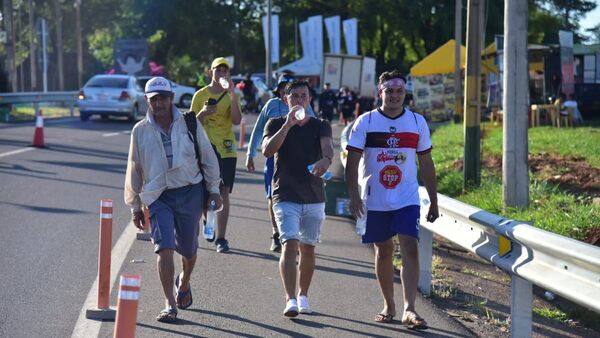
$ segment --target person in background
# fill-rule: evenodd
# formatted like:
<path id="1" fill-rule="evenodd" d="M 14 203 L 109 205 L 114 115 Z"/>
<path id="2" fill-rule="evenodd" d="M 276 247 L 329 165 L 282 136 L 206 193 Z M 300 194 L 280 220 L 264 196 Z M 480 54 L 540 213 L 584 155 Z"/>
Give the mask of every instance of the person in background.
<path id="1" fill-rule="evenodd" d="M 566 100 L 563 104 L 564 109 L 565 107 L 565 111 L 568 107 L 573 109 L 573 119 L 574 124 L 580 125 L 583 124 L 583 119 L 581 113 L 578 109 L 578 105 L 576 100 L 574 94 L 569 94 L 568 96 L 568 100 Z M 567 110 L 567 114 L 568 116 L 568 112 Z"/>
<path id="2" fill-rule="evenodd" d="M 332 132 L 328 121 L 307 116 L 295 116 L 298 110 L 308 110 L 310 99 L 309 83 L 302 81 L 292 81 L 286 85 L 284 99 L 290 110 L 287 116 L 269 120 L 265 127 L 263 143 L 263 154 L 267 157 L 275 156 L 275 170 L 273 180 L 273 209 L 280 235 L 280 239 L 283 247 L 279 262 L 279 269 L 285 294 L 286 304 L 283 313 L 285 317 L 295 317 L 300 313 L 311 313 L 308 298 L 308 292 L 315 269 L 315 246 L 319 242 L 321 226 L 325 219 L 325 193 L 323 181 L 320 176 L 326 172 L 331 163 L 333 153 Z M 311 172 L 307 169 L 309 165 L 315 165 Z M 298 283 L 300 288 L 296 294 Z M 297 264 L 298 252 L 300 257 Z"/>
<path id="3" fill-rule="evenodd" d="M 338 95 L 339 110 L 341 114 L 342 120 L 344 127 L 349 122 L 353 120 L 355 110 L 357 101 L 356 96 L 347 86 L 342 86 Z"/>
<path id="4" fill-rule="evenodd" d="M 201 181 L 205 180 L 210 202 L 214 202 L 218 207 L 223 203 L 219 194 L 219 171 L 218 160 L 201 125 L 197 125 L 197 137 L 201 158 L 201 165 L 197 161 L 193 143 L 183 116 L 173 104 L 173 95 L 170 82 L 162 77 L 154 77 L 147 82 L 145 88 L 145 98 L 149 105 L 146 117 L 135 125 L 132 131 L 124 187 L 124 200 L 131 208 L 133 224 L 140 229 L 144 229 L 144 216 L 142 205 L 148 206 L 150 216 L 151 234 L 157 259 L 158 272 L 165 298 L 165 307 L 155 319 L 161 322 L 175 323 L 177 316 L 177 308 L 185 309 L 192 305 L 192 290 L 190 284 L 190 278 L 196 262 L 198 243 L 198 224 L 203 210 L 197 207 L 203 205 L 203 187 Z M 182 256 L 182 273 L 178 274 L 175 282 L 176 296 L 173 295 L 174 259 L 175 250 Z"/>
<path id="5" fill-rule="evenodd" d="M 255 124 L 250 137 L 249 145 L 247 150 L 246 165 L 248 172 L 255 172 L 254 158 L 258 147 L 263 137 L 264 127 L 269 119 L 284 117 L 288 114 L 288 106 L 283 99 L 286 84 L 294 80 L 291 76 L 283 74 L 279 78 L 277 84 L 273 90 L 276 97 L 269 100 L 262 109 Z M 273 204 L 272 199 L 272 181 L 274 170 L 274 157 L 268 157 L 265 163 L 264 170 L 264 179 L 266 195 L 268 202 L 268 210 L 272 226 L 272 233 L 270 251 L 277 252 L 281 252 L 281 245 L 279 237 L 280 236 L 272 209 Z M 314 117 L 314 113 L 310 108 L 307 111 L 308 116 Z"/>
<path id="6" fill-rule="evenodd" d="M 335 107 L 336 109 L 337 98 L 335 92 L 331 88 L 330 83 L 325 83 L 323 90 L 319 96 L 319 108 L 321 117 L 331 122 L 333 118 Z"/>
<path id="7" fill-rule="evenodd" d="M 235 178 L 237 155 L 235 137 L 232 126 L 239 124 L 241 120 L 240 99 L 234 90 L 234 85 L 230 77 L 230 69 L 229 62 L 224 57 L 218 57 L 213 60 L 209 73 L 211 80 L 209 85 L 198 90 L 194 95 L 191 105 L 191 110 L 197 113 L 197 117 L 206 131 L 210 142 L 215 146 L 219 160 L 222 183 L 220 193 L 223 199 L 223 210 L 217 214 L 216 238 L 215 243 L 217 252 L 224 253 L 230 250 L 228 241 L 226 239 L 226 232 L 229 218 L 230 204 L 229 196 L 232 191 Z"/>
<path id="8" fill-rule="evenodd" d="M 246 103 L 246 108 L 245 106 L 246 111 L 254 113 L 256 109 L 256 94 L 257 90 L 251 78 L 251 74 L 247 73 L 244 80 L 241 82 L 242 86 L 242 91 L 244 99 Z"/>
<path id="9" fill-rule="evenodd" d="M 393 237 L 398 235 L 402 259 L 401 277 L 404 303 L 404 310 L 401 318 L 403 325 L 410 329 L 428 329 L 427 322 L 416 313 L 415 304 L 419 274 L 418 246 L 420 211 L 419 184 L 417 178 L 418 172 L 422 178 L 430 200 L 430 205 L 426 218 L 428 222 L 434 222 L 439 216 L 437 200 L 436 175 L 431 155 L 432 147 L 428 125 L 423 117 L 405 108 L 403 104 L 406 91 L 406 79 L 399 71 L 383 72 L 379 79 L 378 93 L 382 99 L 382 106 L 358 117 L 353 126 L 347 147 L 348 155 L 346 173 L 351 212 L 357 219 L 366 213 L 366 231 L 362 238 L 362 243 L 374 243 L 376 275 L 384 301 L 383 308 L 375 317 L 375 322 L 388 323 L 395 317 L 393 252 L 395 248 Z M 361 157 L 363 161 L 360 177 L 358 170 Z"/>

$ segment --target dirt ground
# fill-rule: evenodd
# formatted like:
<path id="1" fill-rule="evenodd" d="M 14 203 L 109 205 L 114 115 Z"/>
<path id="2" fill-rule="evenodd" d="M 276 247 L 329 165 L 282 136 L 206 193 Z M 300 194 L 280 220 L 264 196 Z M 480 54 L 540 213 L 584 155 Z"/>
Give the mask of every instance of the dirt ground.
<path id="1" fill-rule="evenodd" d="M 433 253 L 440 258 L 434 260 L 434 278 L 432 282 L 432 294 L 431 301 L 450 316 L 455 318 L 473 332 L 476 337 L 508 337 L 510 333 L 510 305 L 511 299 L 510 276 L 506 273 L 480 258 L 440 238 L 435 238 L 437 243 Z M 596 203 L 600 202 L 600 169 L 588 166 L 582 158 L 573 156 L 563 157 L 547 154 L 534 154 L 529 156 L 530 170 L 543 179 L 558 184 L 564 189 L 579 195 L 585 195 Z M 576 320 L 565 318 L 555 320 L 533 314 L 533 337 L 600 337 L 600 315 L 587 311 L 568 301 L 557 297 L 551 301 L 544 298 L 544 290 L 534 286 L 534 307 L 539 308 L 560 309 L 568 313 L 578 313 L 583 318 L 587 318 L 585 325 Z M 482 167 L 500 173 L 502 169 L 502 158 L 498 156 L 484 159 Z M 600 228 L 596 228 L 587 237 L 586 242 L 600 246 Z M 454 168 L 462 170 L 462 161 L 456 162 Z"/>

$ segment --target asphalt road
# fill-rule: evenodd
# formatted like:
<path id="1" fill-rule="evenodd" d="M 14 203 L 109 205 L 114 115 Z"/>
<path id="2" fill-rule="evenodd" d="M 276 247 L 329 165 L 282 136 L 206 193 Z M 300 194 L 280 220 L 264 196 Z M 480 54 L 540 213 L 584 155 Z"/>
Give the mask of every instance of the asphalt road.
<path id="1" fill-rule="evenodd" d="M 156 272 L 155 255 L 149 242 L 136 240 L 128 210 L 122 200 L 122 190 L 131 124 L 121 120 L 81 122 L 72 118 L 45 122 L 45 141 L 48 149 L 25 148 L 31 141 L 34 128 L 32 124 L 0 124 L 0 300 L 0 337 L 112 337 L 115 323 L 86 320 L 81 314 L 95 305 L 95 284 L 97 269 L 99 206 L 101 198 L 114 200 L 113 231 L 113 280 L 121 273 L 139 274 L 143 279 L 137 324 L 137 337 L 206 337 L 241 336 L 346 337 L 355 336 L 388 337 L 404 336 L 467 337 L 471 334 L 424 299 L 418 298 L 417 309 L 429 322 L 431 329 L 422 333 L 405 330 L 397 319 L 391 324 L 374 323 L 373 318 L 383 305 L 375 278 L 372 248 L 359 244 L 350 219 L 329 216 L 322 228 L 322 243 L 317 246 L 317 268 L 309 294 L 314 313 L 291 320 L 282 316 L 284 297 L 277 269 L 278 255 L 268 251 L 270 230 L 263 190 L 262 172 L 247 173 L 244 167 L 244 151 L 239 151 L 237 176 L 231 200 L 232 207 L 228 236 L 232 250 L 230 254 L 216 254 L 213 244 L 201 240 L 198 261 L 192 280 L 194 303 L 189 310 L 180 310 L 178 323 L 174 325 L 159 323 L 154 318 L 164 305 Z M 396 282 L 397 312 L 402 313 L 401 286 Z M 116 305 L 118 282 L 112 288 L 111 305 Z M 246 131 L 248 140 L 254 116 L 249 116 Z M 263 159 L 259 154 L 256 167 L 262 168 Z M 341 128 L 334 126 L 334 134 L 338 136 Z"/>

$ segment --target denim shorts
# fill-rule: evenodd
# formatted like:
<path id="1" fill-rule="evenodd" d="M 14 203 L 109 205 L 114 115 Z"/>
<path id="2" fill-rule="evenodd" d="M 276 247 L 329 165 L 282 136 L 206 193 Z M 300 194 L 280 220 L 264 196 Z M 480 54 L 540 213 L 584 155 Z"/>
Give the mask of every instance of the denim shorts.
<path id="1" fill-rule="evenodd" d="M 362 243 L 376 243 L 383 242 L 397 234 L 408 235 L 419 239 L 419 230 L 420 206 L 416 205 L 411 205 L 400 209 L 389 211 L 377 211 L 367 210 L 367 220 L 366 231 L 362 238 Z"/>
<path id="2" fill-rule="evenodd" d="M 156 201 L 149 205 L 152 242 L 153 241 L 156 253 L 164 249 L 173 249 L 186 258 L 190 258 L 196 255 L 198 245 L 199 223 L 202 210 L 203 192 L 202 183 L 177 188 L 165 190 Z"/>
<path id="3" fill-rule="evenodd" d="M 298 240 L 305 244 L 314 246 L 319 242 L 320 236 L 320 228 L 325 219 L 325 203 L 302 204 L 290 202 L 278 202 L 273 205 L 273 210 L 280 235 L 280 239 L 283 244 L 288 240 Z"/>

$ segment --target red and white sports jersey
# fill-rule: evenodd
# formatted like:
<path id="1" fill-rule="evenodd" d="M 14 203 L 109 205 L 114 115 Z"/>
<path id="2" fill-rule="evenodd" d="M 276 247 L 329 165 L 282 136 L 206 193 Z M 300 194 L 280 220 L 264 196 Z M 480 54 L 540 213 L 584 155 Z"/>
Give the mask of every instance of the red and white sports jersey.
<path id="1" fill-rule="evenodd" d="M 353 126 L 346 150 L 362 153 L 363 159 L 359 169 L 359 183 L 361 187 L 362 197 L 367 200 L 367 210 L 382 211 L 396 210 L 411 205 L 419 205 L 416 155 L 430 152 L 432 148 L 429 129 L 423 116 L 406 109 L 400 116 L 393 118 L 386 116 L 381 110 L 377 109 L 358 117 Z"/>

